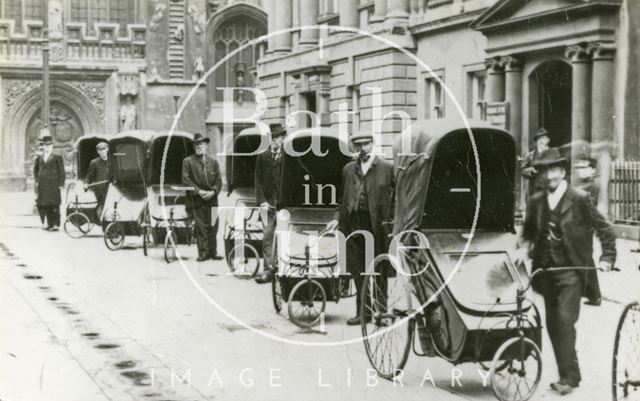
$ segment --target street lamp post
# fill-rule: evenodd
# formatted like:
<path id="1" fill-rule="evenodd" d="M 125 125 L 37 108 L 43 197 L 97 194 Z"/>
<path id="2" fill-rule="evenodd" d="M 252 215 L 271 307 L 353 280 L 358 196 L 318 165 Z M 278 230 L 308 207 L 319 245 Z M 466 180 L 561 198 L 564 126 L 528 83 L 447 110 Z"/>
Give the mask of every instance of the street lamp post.
<path id="1" fill-rule="evenodd" d="M 48 5 L 49 0 L 42 0 L 43 16 L 43 39 L 42 52 L 43 58 L 42 89 L 42 122 L 43 126 L 42 133 L 43 135 L 48 133 L 49 127 L 50 97 L 49 66 L 49 39 L 48 16 L 49 12 Z"/>

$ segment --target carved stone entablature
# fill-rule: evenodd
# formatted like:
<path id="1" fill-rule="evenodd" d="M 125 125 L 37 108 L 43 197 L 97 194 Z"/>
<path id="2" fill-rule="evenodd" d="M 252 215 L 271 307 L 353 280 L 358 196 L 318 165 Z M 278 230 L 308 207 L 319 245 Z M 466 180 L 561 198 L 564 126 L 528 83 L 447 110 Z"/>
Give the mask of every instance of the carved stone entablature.
<path id="1" fill-rule="evenodd" d="M 485 66 L 487 70 L 488 73 L 493 74 L 498 74 L 503 72 L 504 70 L 504 65 L 502 61 L 501 57 L 496 57 L 485 60 Z"/>
<path id="2" fill-rule="evenodd" d="M 588 49 L 587 45 L 574 45 L 572 46 L 568 46 L 565 53 L 565 56 L 570 59 L 572 63 L 586 63 L 591 61 L 591 58 Z"/>
<path id="3" fill-rule="evenodd" d="M 599 42 L 595 42 L 587 45 L 587 49 L 588 53 L 592 55 L 593 60 L 612 60 L 616 52 L 615 44 L 611 43 Z"/>
<path id="4" fill-rule="evenodd" d="M 91 102 L 100 115 L 103 120 L 105 111 L 105 104 L 104 100 L 105 94 L 105 83 L 101 81 L 86 81 L 79 80 L 75 81 L 65 81 L 66 83 L 71 85 L 82 92 Z"/>
<path id="5" fill-rule="evenodd" d="M 522 60 L 520 58 L 513 56 L 507 56 L 501 58 L 501 62 L 506 72 L 507 71 L 521 71 L 523 66 Z"/>
<path id="6" fill-rule="evenodd" d="M 139 74 L 136 72 L 120 72 L 118 76 L 118 88 L 120 95 L 126 96 L 127 95 L 135 96 L 138 94 L 139 84 Z"/>
<path id="7" fill-rule="evenodd" d="M 24 80 L 4 79 L 3 84 L 4 91 L 3 96 L 5 104 L 5 110 L 10 111 L 13 106 L 19 98 L 32 89 L 38 87 L 40 87 L 41 83 L 40 81 L 30 80 Z"/>

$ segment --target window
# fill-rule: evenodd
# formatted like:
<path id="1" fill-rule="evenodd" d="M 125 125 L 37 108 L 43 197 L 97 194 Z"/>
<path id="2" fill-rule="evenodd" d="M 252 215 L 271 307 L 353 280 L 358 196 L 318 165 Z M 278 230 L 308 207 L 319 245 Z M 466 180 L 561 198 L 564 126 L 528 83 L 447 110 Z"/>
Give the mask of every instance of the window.
<path id="1" fill-rule="evenodd" d="M 42 4 L 42 0 L 24 0 L 24 4 L 25 8 L 24 13 L 24 20 L 42 20 L 43 16 L 42 11 L 43 11 Z M 18 1 L 13 1 L 16 2 Z"/>
<path id="2" fill-rule="evenodd" d="M 2 16 L 3 19 L 9 19 L 14 20 L 16 31 L 22 31 L 23 27 L 22 26 L 23 22 L 27 20 L 42 20 L 42 9 L 43 5 L 41 0 L 5 0 L 0 4 L 3 11 Z"/>
<path id="3" fill-rule="evenodd" d="M 437 78 L 425 78 L 425 118 L 428 119 L 432 118 L 436 119 L 445 117 L 444 102 L 444 91 L 440 82 Z M 440 77 L 440 81 L 444 78 Z"/>
<path id="4" fill-rule="evenodd" d="M 126 34 L 126 25 L 133 22 L 134 9 L 135 3 L 129 0 L 70 0 L 70 13 L 69 20 L 75 22 L 81 22 L 87 24 L 87 31 L 94 33 L 94 24 L 97 22 L 110 22 L 118 24 L 120 35 Z"/>
<path id="5" fill-rule="evenodd" d="M 360 91 L 359 86 L 349 86 L 348 89 L 348 95 L 351 102 L 351 111 L 352 113 L 350 118 L 351 122 L 350 132 L 357 132 L 360 128 L 360 123 L 361 119 L 360 112 Z"/>
<path id="6" fill-rule="evenodd" d="M 484 70 L 467 73 L 467 115 L 472 118 L 485 119 L 486 102 L 485 99 L 486 77 L 486 71 Z"/>

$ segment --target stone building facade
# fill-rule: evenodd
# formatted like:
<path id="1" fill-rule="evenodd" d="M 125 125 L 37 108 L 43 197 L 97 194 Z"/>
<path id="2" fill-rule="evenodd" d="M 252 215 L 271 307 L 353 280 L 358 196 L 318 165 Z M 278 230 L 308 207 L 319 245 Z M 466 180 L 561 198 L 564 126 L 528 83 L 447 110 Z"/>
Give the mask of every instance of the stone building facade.
<path id="1" fill-rule="evenodd" d="M 129 129 L 168 130 L 185 99 L 191 94 L 176 129 L 203 133 L 215 131 L 215 119 L 208 123 L 215 99 L 214 86 L 235 86 L 234 66 L 226 65 L 195 90 L 195 84 L 201 75 L 227 52 L 255 36 L 266 32 L 267 19 L 259 1 L 197 0 L 49 0 L 47 9 L 50 46 L 50 114 L 49 129 L 55 141 L 55 147 L 65 158 L 69 175 L 73 169 L 73 142 L 82 135 L 102 135 L 107 137 Z M 1 0 L 0 5 L 0 94 L 0 190 L 23 190 L 31 181 L 33 154 L 42 125 L 43 21 L 43 0 Z M 254 68 L 259 54 L 242 54 L 234 60 L 250 71 Z M 247 82 L 253 86 L 252 75 Z"/>

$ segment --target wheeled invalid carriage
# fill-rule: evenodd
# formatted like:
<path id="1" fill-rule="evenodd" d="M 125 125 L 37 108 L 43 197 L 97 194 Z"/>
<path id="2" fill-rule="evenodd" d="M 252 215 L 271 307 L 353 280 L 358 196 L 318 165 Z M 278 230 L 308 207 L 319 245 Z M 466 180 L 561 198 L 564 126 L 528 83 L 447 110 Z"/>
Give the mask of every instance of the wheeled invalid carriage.
<path id="1" fill-rule="evenodd" d="M 326 224 L 333 219 L 340 190 L 342 167 L 351 160 L 346 143 L 334 132 L 322 127 L 309 132 L 288 136 L 283 144 L 281 184 L 276 216 L 276 232 L 281 232 L 274 240 L 273 265 L 277 270 L 272 281 L 272 295 L 275 309 L 278 313 L 286 301 L 290 320 L 299 327 L 309 328 L 319 323 L 324 315 L 327 302 L 338 302 L 341 297 L 353 295 L 350 278 L 345 269 L 338 265 L 339 246 L 334 234 L 325 232 Z M 317 155 L 310 151 L 301 156 L 294 156 L 290 149 L 296 152 L 302 152 L 310 148 L 314 142 L 322 155 Z"/>
<path id="2" fill-rule="evenodd" d="M 109 168 L 111 179 L 107 193 L 101 218 L 104 234 L 104 242 L 108 249 L 115 250 L 122 248 L 126 236 L 139 236 L 143 234 L 141 218 L 145 203 L 146 195 L 147 153 L 149 142 L 154 135 L 154 131 L 138 130 L 123 132 L 111 138 L 109 149 Z"/>
<path id="3" fill-rule="evenodd" d="M 191 245 L 193 238 L 193 220 L 186 209 L 186 192 L 192 188 L 182 186 L 182 161 L 194 152 L 193 145 L 193 135 L 186 132 L 175 131 L 171 133 L 159 133 L 154 136 L 149 145 L 149 150 L 147 183 L 147 196 L 143 214 L 143 248 L 144 256 L 148 255 L 149 248 L 157 244 L 162 244 L 165 262 L 169 263 L 175 259 L 177 245 Z"/>
<path id="4" fill-rule="evenodd" d="M 257 127 L 243 129 L 235 138 L 233 145 L 233 155 L 227 157 L 227 170 L 228 196 L 235 192 L 235 206 L 231 213 L 226 213 L 223 238 L 227 265 L 231 271 L 236 277 L 255 276 L 259 270 L 262 253 L 262 245 L 264 225 L 263 219 L 255 199 L 255 167 L 257 154 L 261 147 L 261 141 L 265 140 L 268 145 L 267 137 L 262 135 Z"/>
<path id="5" fill-rule="evenodd" d="M 63 225 L 65 233 L 72 238 L 80 238 L 86 236 L 93 228 L 93 226 L 100 223 L 100 217 L 98 214 L 98 202 L 94 193 L 91 189 L 84 191 L 84 180 L 88 172 L 89 166 L 92 160 L 98 156 L 96 149 L 96 145 L 101 142 L 109 142 L 106 138 L 94 135 L 86 135 L 81 137 L 74 143 L 75 175 L 75 179 L 67 186 L 66 195 L 66 217 Z"/>
<path id="6" fill-rule="evenodd" d="M 454 364 L 477 362 L 490 372 L 490 383 L 496 397 L 501 400 L 523 401 L 531 398 L 539 383 L 541 371 L 541 320 L 535 304 L 526 298 L 529 287 L 529 277 L 524 266 L 514 266 L 507 252 L 515 248 L 514 214 L 516 153 L 513 137 L 507 132 L 479 121 L 470 121 L 470 131 L 464 124 L 446 121 L 431 122 L 419 121 L 411 129 L 411 143 L 403 146 L 400 137 L 394 148 L 396 177 L 394 227 L 396 249 L 375 259 L 368 270 L 381 276 L 368 276 L 363 285 L 361 302 L 362 330 L 366 352 L 371 364 L 383 378 L 393 378 L 404 366 L 412 349 L 417 355 L 438 356 Z M 384 270 L 379 263 L 386 259 L 396 268 Z"/>

